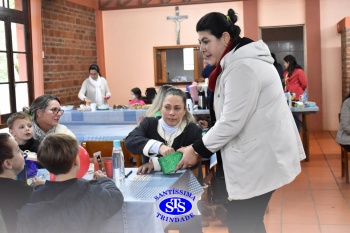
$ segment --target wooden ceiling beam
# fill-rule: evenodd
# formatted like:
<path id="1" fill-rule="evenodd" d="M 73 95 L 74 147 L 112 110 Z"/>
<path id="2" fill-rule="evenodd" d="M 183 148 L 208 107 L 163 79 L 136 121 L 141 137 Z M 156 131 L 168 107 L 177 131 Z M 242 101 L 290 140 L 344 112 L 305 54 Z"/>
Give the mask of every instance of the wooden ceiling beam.
<path id="1" fill-rule="evenodd" d="M 183 5 L 200 4 L 214 3 L 223 2 L 229 2 L 240 1 L 238 0 L 99 0 L 98 4 L 101 11 L 114 10 L 132 9 L 141 8 L 154 7 L 175 6 Z"/>

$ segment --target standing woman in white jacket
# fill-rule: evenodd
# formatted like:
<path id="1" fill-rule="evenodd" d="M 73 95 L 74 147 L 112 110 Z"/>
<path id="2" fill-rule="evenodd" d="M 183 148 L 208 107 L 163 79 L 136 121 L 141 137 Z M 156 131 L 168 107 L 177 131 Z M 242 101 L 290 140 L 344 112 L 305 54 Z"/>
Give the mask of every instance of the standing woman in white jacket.
<path id="1" fill-rule="evenodd" d="M 274 61 L 266 44 L 261 41 L 254 42 L 247 38 L 240 38 L 240 28 L 236 25 L 237 17 L 233 9 L 228 9 L 228 15 L 215 12 L 207 14 L 198 21 L 196 28 L 198 33 L 201 52 L 211 65 L 216 67 L 209 77 L 209 87 L 214 93 L 214 107 L 216 123 L 202 138 L 190 146 L 179 149 L 183 153 L 183 157 L 176 169 L 191 167 L 202 157 L 209 157 L 217 151 L 221 151 L 226 187 L 228 193 L 227 216 L 227 222 L 230 233 L 266 233 L 263 219 L 267 205 L 274 191 L 279 188 L 293 181 L 301 171 L 300 160 L 304 159 L 305 155 L 300 138 L 291 113 L 282 90 L 278 72 L 273 65 Z"/>
<path id="2" fill-rule="evenodd" d="M 101 104 L 105 104 L 110 97 L 111 97 L 111 93 L 108 86 L 107 82 L 105 78 L 100 76 L 100 71 L 99 67 L 95 64 L 92 64 L 89 68 L 89 77 L 86 79 L 84 81 L 79 92 L 78 97 L 88 105 L 92 103 Z"/>

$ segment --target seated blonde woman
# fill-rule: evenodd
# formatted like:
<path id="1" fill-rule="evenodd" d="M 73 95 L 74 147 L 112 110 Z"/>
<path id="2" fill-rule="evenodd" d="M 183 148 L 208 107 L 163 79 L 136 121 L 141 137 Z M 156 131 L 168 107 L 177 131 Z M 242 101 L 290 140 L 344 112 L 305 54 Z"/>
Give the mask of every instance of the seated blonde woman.
<path id="1" fill-rule="evenodd" d="M 149 162 L 139 168 L 138 173 L 149 173 L 153 170 L 160 171 L 160 167 L 158 161 L 158 156 L 165 156 L 184 146 L 190 145 L 197 139 L 202 137 L 202 129 L 194 123 L 192 114 L 187 111 L 186 106 L 186 96 L 182 90 L 174 88 L 170 88 L 165 92 L 161 107 L 161 118 L 159 119 L 152 117 L 145 117 L 137 127 L 129 134 L 125 140 L 125 146 L 132 154 L 141 154 L 147 157 L 146 161 L 150 158 Z"/>
<path id="2" fill-rule="evenodd" d="M 174 88 L 169 88 L 165 93 L 163 98 L 162 98 L 160 111 L 162 117 L 159 119 L 153 116 L 144 118 L 136 128 L 129 134 L 125 140 L 125 146 L 131 153 L 143 155 L 150 160 L 139 168 L 137 172 L 139 174 L 151 173 L 151 171 L 160 171 L 161 169 L 158 160 L 159 157 L 166 156 L 171 153 L 182 147 L 190 145 L 195 141 L 202 137 L 202 129 L 194 123 L 192 114 L 187 111 L 186 104 L 186 98 L 185 94 L 182 90 Z M 196 217 L 179 226 L 180 233 L 189 232 L 197 233 L 202 232 L 201 225 L 201 220 L 200 216 L 196 216 Z M 195 169 L 197 164 L 192 164 L 190 169 Z"/>

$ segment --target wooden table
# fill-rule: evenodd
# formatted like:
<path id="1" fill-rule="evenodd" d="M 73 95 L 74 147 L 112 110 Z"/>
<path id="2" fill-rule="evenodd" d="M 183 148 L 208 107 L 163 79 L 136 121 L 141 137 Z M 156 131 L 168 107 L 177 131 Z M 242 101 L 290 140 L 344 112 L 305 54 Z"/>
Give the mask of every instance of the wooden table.
<path id="1" fill-rule="evenodd" d="M 302 121 L 300 122 L 302 126 L 302 141 L 304 148 L 304 152 L 305 150 L 306 157 L 304 161 L 309 161 L 309 141 L 308 122 L 308 115 L 317 113 L 319 111 L 319 107 L 315 106 L 315 107 L 302 108 L 298 108 L 292 107 L 291 110 L 293 114 L 301 114 L 302 116 Z"/>

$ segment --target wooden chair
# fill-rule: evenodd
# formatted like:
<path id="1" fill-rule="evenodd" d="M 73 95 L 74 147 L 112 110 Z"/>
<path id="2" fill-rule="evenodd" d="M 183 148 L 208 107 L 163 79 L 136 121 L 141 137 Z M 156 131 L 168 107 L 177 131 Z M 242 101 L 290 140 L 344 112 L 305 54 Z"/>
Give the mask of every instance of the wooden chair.
<path id="1" fill-rule="evenodd" d="M 346 183 L 349 183 L 349 176 L 348 159 L 348 154 L 350 151 L 347 151 L 345 148 L 341 147 L 341 172 L 342 178 L 345 174 Z"/>
<path id="2" fill-rule="evenodd" d="M 113 141 L 83 141 L 81 145 L 82 145 L 83 148 L 85 148 L 91 158 L 93 158 L 93 153 L 98 152 L 96 151 L 101 151 L 101 157 L 111 157 L 112 155 L 113 145 Z"/>
<path id="3" fill-rule="evenodd" d="M 341 146 L 341 176 L 344 177 L 345 175 L 346 183 L 349 183 L 349 175 L 348 158 L 348 154 L 350 151 L 347 150 Z M 339 120 L 340 123 L 340 113 L 338 114 Z"/>
<path id="4" fill-rule="evenodd" d="M 140 167 L 142 164 L 142 160 L 141 155 L 135 155 L 130 152 L 126 149 L 124 140 L 122 140 L 121 143 L 121 147 L 124 155 L 125 161 L 125 167 L 134 167 L 136 164 L 136 167 Z M 134 164 L 132 160 L 135 159 L 136 163 Z"/>
<path id="5" fill-rule="evenodd" d="M 108 157 L 109 159 L 112 155 L 113 145 L 113 141 L 83 141 L 82 143 L 82 147 L 86 149 L 91 159 L 92 157 L 93 159 L 93 153 L 101 150 L 101 154 L 102 160 L 106 159 Z M 125 147 L 124 145 L 124 141 L 121 141 L 121 146 L 124 156 L 125 163 L 125 167 L 137 167 L 141 166 L 141 157 L 138 155 L 134 155 L 129 152 Z M 137 159 L 136 160 L 136 163 L 132 162 L 133 158 Z"/>

